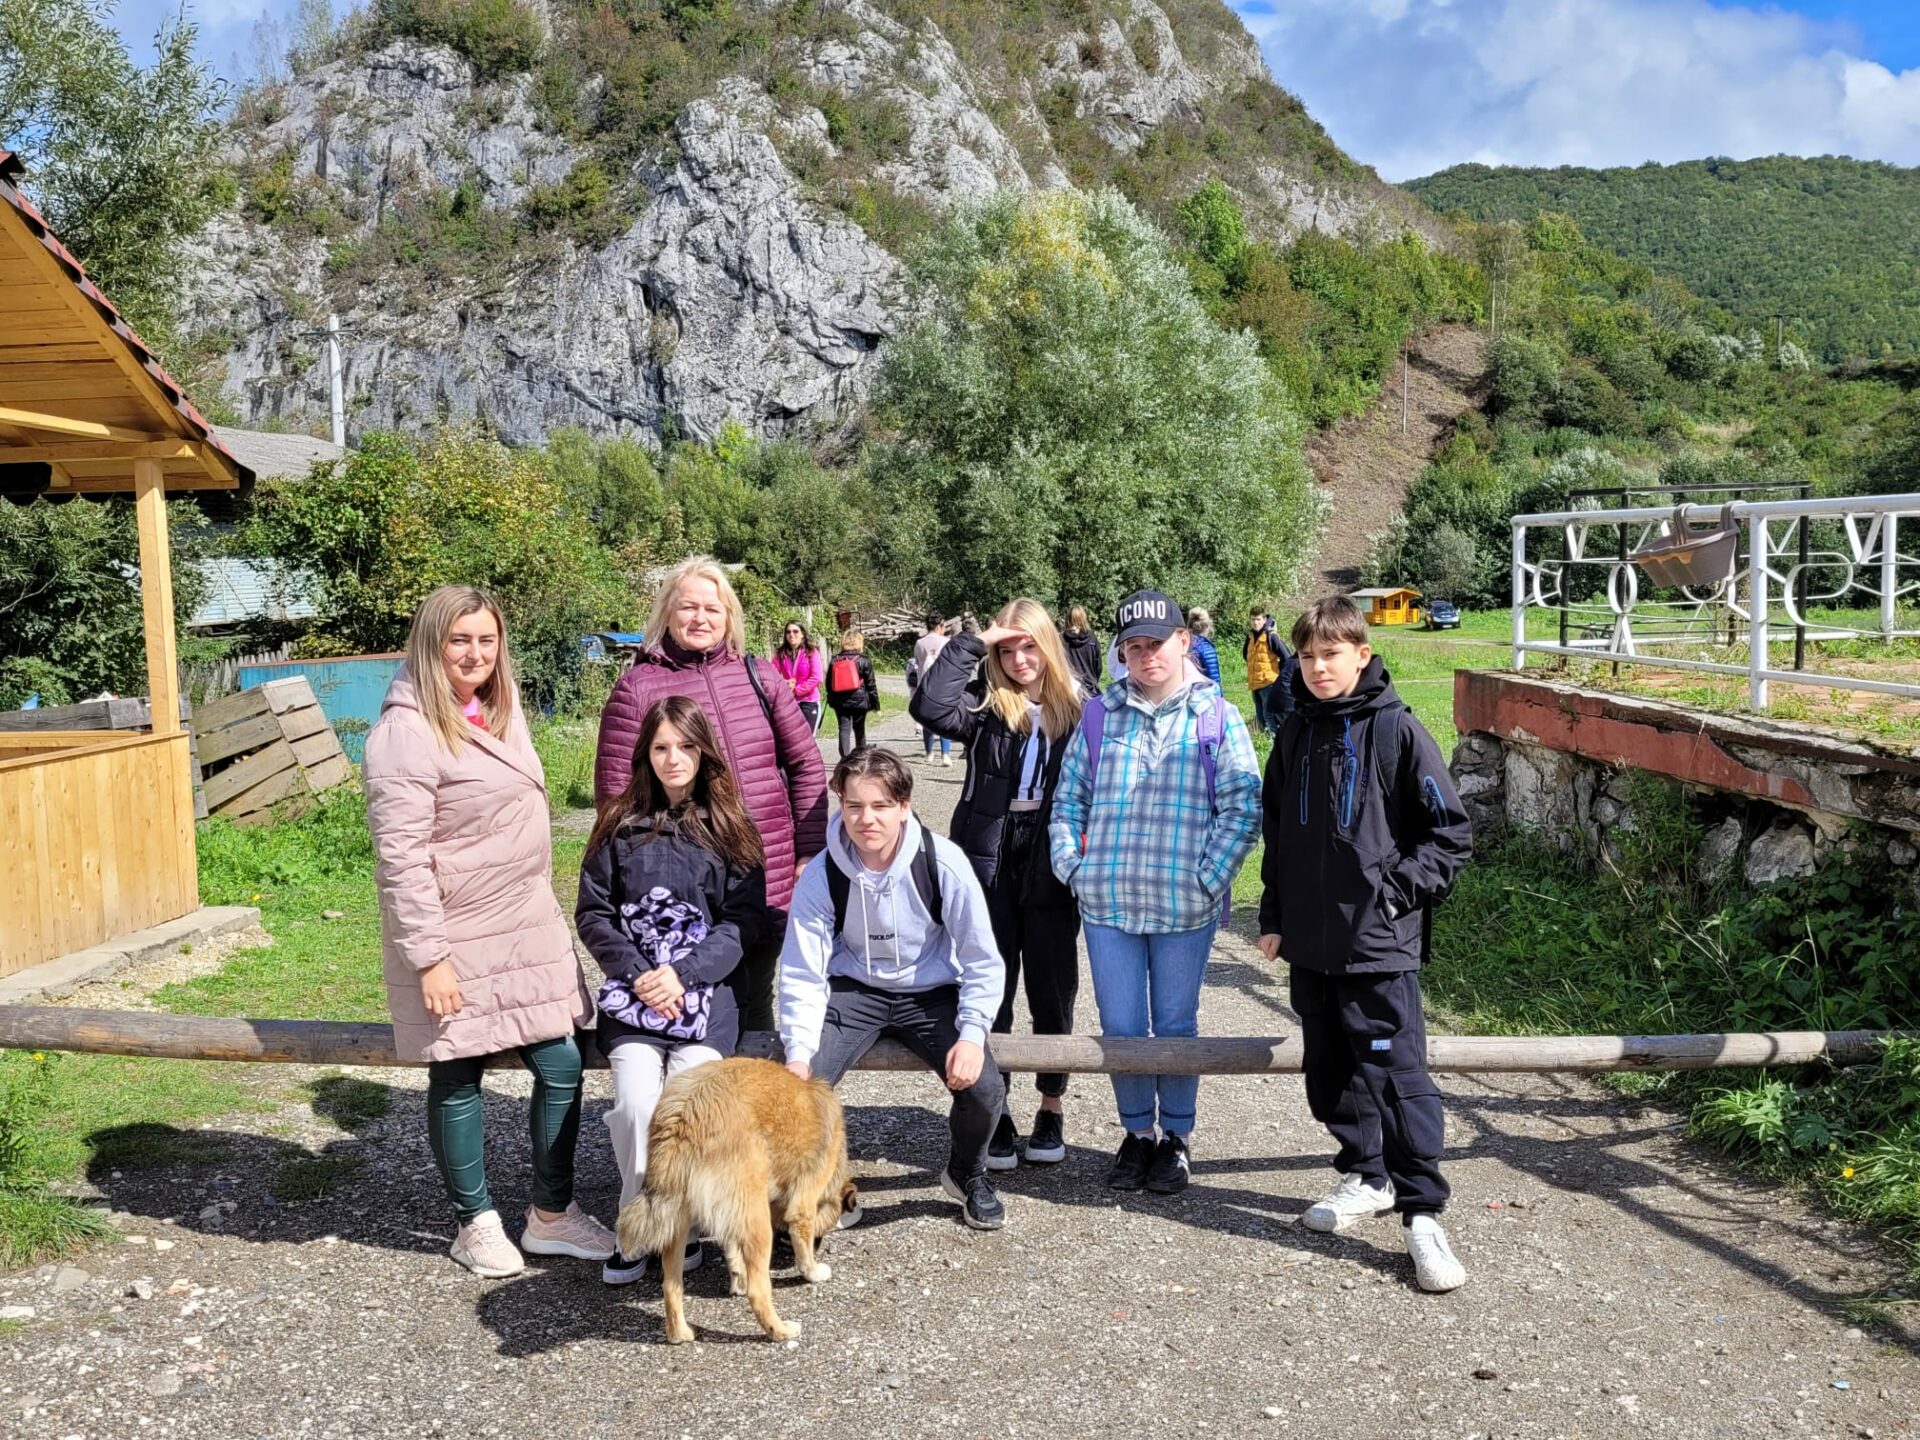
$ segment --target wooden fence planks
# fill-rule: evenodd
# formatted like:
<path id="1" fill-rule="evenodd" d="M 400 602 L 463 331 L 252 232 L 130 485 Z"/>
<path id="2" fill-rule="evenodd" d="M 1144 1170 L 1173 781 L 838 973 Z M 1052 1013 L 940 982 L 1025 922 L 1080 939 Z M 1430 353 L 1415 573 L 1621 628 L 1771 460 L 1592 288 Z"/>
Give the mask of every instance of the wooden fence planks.
<path id="1" fill-rule="evenodd" d="M 208 702 L 194 712 L 193 727 L 200 752 L 207 810 L 246 825 L 270 822 L 275 804 L 324 791 L 349 779 L 353 771 L 304 674 L 268 681 L 239 693 Z"/>

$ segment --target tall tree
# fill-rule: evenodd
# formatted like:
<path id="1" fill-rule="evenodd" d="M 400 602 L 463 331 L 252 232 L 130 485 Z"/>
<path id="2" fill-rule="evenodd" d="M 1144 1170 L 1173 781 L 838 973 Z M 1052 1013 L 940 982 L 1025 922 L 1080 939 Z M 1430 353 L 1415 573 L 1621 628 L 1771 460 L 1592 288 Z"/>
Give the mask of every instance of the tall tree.
<path id="1" fill-rule="evenodd" d="M 25 188 L 95 281 L 150 344 L 163 347 L 171 337 L 186 240 L 204 226 L 230 184 L 216 163 L 224 85 L 194 57 L 197 28 L 183 12 L 163 23 L 155 39 L 155 59 L 144 68 L 133 61 L 112 22 L 113 0 L 0 0 L 0 144 L 19 153 L 28 166 Z"/>

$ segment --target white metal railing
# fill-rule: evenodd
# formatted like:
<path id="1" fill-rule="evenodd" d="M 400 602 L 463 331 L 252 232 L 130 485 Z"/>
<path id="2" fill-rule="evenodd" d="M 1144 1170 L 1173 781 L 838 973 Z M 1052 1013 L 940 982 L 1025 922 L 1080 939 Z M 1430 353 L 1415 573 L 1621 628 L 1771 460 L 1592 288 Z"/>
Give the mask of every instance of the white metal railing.
<path id="1" fill-rule="evenodd" d="M 1899 627 L 1900 602 L 1920 596 L 1920 554 L 1900 551 L 1901 521 L 1912 538 L 1920 518 L 1920 494 L 1567 511 L 1517 516 L 1512 521 L 1512 670 L 1523 670 L 1527 654 L 1555 655 L 1747 677 L 1750 708 L 1765 709 L 1773 679 L 1920 699 L 1920 683 L 1777 669 L 1772 663 L 1776 610 L 1788 631 L 1815 640 L 1920 637 L 1920 629 Z M 1744 528 L 1744 546 L 1724 575 L 1705 585 L 1680 588 L 1657 600 L 1631 553 L 1673 525 L 1704 523 L 1723 517 Z M 1526 622 L 1530 607 L 1552 608 L 1579 619 L 1580 639 L 1530 640 Z M 1811 624 L 1804 608 L 1812 603 L 1841 608 L 1864 605 L 1875 602 L 1878 624 L 1870 628 Z M 1713 643 L 1722 638 L 1748 645 L 1745 665 L 1653 652 L 1677 645 Z M 1838 521 L 1841 547 L 1809 551 L 1800 544 L 1801 521 Z M 1568 601 L 1571 581 L 1604 569 L 1600 600 Z M 1565 554 L 1528 558 L 1528 538 L 1537 531 L 1558 532 Z M 1604 529 L 1613 545 L 1605 555 L 1595 553 L 1596 531 Z M 1840 579 L 1810 594 L 1808 584 L 1831 571 Z"/>

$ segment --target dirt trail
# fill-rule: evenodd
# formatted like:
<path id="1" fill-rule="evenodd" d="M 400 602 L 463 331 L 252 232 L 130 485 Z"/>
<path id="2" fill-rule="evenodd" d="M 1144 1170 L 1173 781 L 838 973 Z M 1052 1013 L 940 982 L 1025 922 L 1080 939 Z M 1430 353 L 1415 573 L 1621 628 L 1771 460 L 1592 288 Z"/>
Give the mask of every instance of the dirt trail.
<path id="1" fill-rule="evenodd" d="M 1308 439 L 1305 449 L 1316 478 L 1334 503 L 1316 558 L 1307 572 L 1306 590 L 1319 594 L 1325 587 L 1350 588 L 1358 584 L 1358 570 L 1373 535 L 1383 530 L 1402 509 L 1407 490 L 1462 413 L 1482 405 L 1481 381 L 1489 342 L 1484 331 L 1459 324 L 1438 326 L 1415 341 L 1409 366 L 1407 433 L 1402 435 L 1400 373 L 1397 366 L 1368 410 Z"/>
<path id="2" fill-rule="evenodd" d="M 833 1279 L 818 1288 L 779 1276 L 780 1307 L 806 1331 L 793 1348 L 766 1344 L 716 1264 L 690 1278 L 689 1316 L 703 1344 L 664 1347 L 656 1279 L 613 1293 L 580 1261 L 537 1261 L 510 1282 L 478 1281 L 445 1258 L 451 1228 L 423 1133 L 421 1072 L 354 1071 L 391 1089 L 392 1113 L 355 1138 L 322 1102 L 299 1124 L 251 1115 L 216 1131 L 234 1150 L 219 1167 L 99 1176 L 126 1238 L 60 1267 L 0 1276 L 0 1307 L 33 1306 L 36 1316 L 0 1340 L 0 1434 L 88 1437 L 416 1436 L 785 1437 L 1260 1435 L 1430 1437 L 1900 1435 L 1920 1424 L 1920 1375 L 1912 1333 L 1855 1329 L 1847 1301 L 1900 1285 L 1899 1262 L 1873 1239 L 1687 1145 L 1680 1117 L 1634 1106 L 1588 1083 L 1553 1077 L 1445 1077 L 1451 1232 L 1471 1283 L 1447 1298 L 1417 1293 L 1397 1226 L 1383 1219 L 1336 1240 L 1302 1230 L 1297 1216 L 1330 1182 L 1328 1141 L 1309 1118 L 1298 1077 L 1225 1077 L 1203 1082 L 1192 1188 L 1178 1199 L 1113 1195 L 1100 1182 L 1119 1133 L 1105 1081 L 1076 1079 L 1068 1101 L 1068 1161 L 1002 1177 L 1008 1225 L 996 1236 L 966 1231 L 932 1179 L 945 1143 L 944 1094 L 931 1076 L 855 1074 L 843 1086 L 867 1221 L 832 1242 Z M 1293 1028 L 1284 982 L 1253 948 L 1244 915 L 1218 943 L 1202 1005 L 1203 1033 L 1274 1034 Z M 512 1231 L 527 1200 L 524 1075 L 489 1080 L 490 1180 Z M 581 1202 L 609 1216 L 617 1188 L 603 1129 L 609 1082 L 590 1076 L 579 1158 Z M 289 1154 L 329 1154 L 349 1169 L 349 1184 L 308 1204 L 274 1203 L 264 1179 Z M 944 830 L 964 769 L 919 769 L 918 810 Z M 874 736 L 917 756 L 898 698 L 890 695 Z M 1031 1077 L 1015 1079 L 1014 1110 L 1024 1129 L 1035 1103 Z M 1098 1028 L 1084 970 L 1079 1029 Z"/>

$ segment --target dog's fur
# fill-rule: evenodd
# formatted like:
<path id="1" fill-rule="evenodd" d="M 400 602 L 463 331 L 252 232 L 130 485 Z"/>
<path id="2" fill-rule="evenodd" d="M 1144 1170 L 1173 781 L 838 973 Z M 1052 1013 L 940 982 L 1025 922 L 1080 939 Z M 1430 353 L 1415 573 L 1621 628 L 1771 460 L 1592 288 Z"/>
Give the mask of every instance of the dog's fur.
<path id="1" fill-rule="evenodd" d="M 829 1279 L 831 1268 L 815 1257 L 815 1240 L 830 1235 L 858 1199 L 848 1168 L 843 1111 L 833 1088 L 821 1079 L 801 1080 L 778 1064 L 762 1059 L 736 1057 L 695 1067 L 668 1079 L 651 1120 L 647 1167 L 642 1191 L 621 1212 L 616 1230 L 622 1255 L 660 1254 L 667 1341 L 676 1344 L 695 1338 L 683 1312 L 683 1262 L 689 1233 L 705 1234 L 723 1247 L 737 1294 L 743 1289 L 767 1337 L 782 1341 L 799 1335 L 800 1325 L 782 1321 L 773 1304 L 769 1265 L 774 1226 L 787 1227 L 798 1271 L 811 1283 Z"/>

